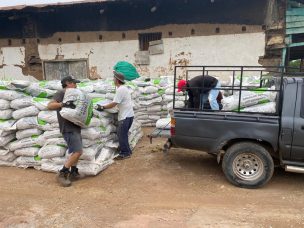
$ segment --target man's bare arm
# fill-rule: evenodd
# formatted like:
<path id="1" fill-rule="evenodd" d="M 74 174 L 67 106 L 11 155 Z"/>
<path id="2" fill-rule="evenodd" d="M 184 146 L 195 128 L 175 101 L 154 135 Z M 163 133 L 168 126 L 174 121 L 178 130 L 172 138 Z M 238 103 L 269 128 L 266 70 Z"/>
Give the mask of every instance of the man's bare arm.
<path id="1" fill-rule="evenodd" d="M 52 100 L 48 103 L 47 108 L 50 110 L 57 110 L 61 108 L 62 108 L 62 103 L 60 102 L 55 101 L 57 100 Z"/>

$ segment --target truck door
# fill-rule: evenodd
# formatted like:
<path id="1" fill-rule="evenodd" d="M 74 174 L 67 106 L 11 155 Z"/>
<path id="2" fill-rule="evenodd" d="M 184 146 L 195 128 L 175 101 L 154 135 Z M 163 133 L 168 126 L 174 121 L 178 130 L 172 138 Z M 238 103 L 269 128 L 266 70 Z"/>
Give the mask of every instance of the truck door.
<path id="1" fill-rule="evenodd" d="M 291 156 L 292 160 L 303 161 L 304 161 L 304 84 L 302 79 L 297 81 L 298 86 L 297 87 L 297 99 L 296 103 L 294 120 L 293 135 L 292 143 Z"/>

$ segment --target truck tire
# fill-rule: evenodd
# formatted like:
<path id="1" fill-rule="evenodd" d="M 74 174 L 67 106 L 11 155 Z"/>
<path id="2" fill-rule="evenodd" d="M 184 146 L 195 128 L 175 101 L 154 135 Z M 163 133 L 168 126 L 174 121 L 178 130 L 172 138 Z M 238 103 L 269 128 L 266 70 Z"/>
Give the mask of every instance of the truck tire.
<path id="1" fill-rule="evenodd" d="M 225 175 L 229 182 L 239 187 L 248 188 L 257 188 L 262 186 L 266 184 L 271 178 L 273 174 L 274 168 L 274 164 L 272 158 L 266 149 L 262 146 L 256 143 L 248 142 L 243 142 L 232 145 L 227 151 L 224 156 L 222 164 L 222 168 Z"/>

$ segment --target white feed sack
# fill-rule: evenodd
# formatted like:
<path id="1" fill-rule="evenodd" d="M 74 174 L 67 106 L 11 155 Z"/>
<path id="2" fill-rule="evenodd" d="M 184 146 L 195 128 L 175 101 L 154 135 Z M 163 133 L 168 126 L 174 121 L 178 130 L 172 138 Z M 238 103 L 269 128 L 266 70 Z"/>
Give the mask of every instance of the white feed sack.
<path id="1" fill-rule="evenodd" d="M 54 145 L 45 145 L 39 150 L 38 154 L 40 158 L 46 159 L 58 157 L 61 157 L 65 155 L 67 148 L 62 146 Z"/>
<path id="2" fill-rule="evenodd" d="M 184 108 L 185 106 L 185 102 L 183 101 L 175 101 L 175 108 Z M 169 110 L 173 110 L 173 102 L 171 102 L 167 104 L 167 109 Z"/>
<path id="3" fill-rule="evenodd" d="M 10 102 L 8 100 L 0 99 L 0 110 L 5 110 L 10 109 Z"/>
<path id="4" fill-rule="evenodd" d="M 16 138 L 19 140 L 25 138 L 32 137 L 36 137 L 42 134 L 42 131 L 37 128 L 30 128 L 28 129 L 20 130 L 16 132 Z"/>
<path id="5" fill-rule="evenodd" d="M 42 134 L 38 139 L 37 144 L 39 144 L 41 146 L 54 145 L 62 147 L 67 147 L 66 141 L 61 137 L 57 138 L 53 138 L 45 139 Z"/>
<path id="6" fill-rule="evenodd" d="M 0 89 L 0 95 L 1 99 L 7 100 L 10 101 L 20 98 L 27 96 L 23 93 L 15 91 L 10 90 L 6 90 Z"/>
<path id="7" fill-rule="evenodd" d="M 246 112 L 250 112 L 267 113 L 275 113 L 276 111 L 276 102 L 270 102 L 268 103 L 260 104 L 249 107 L 242 109 L 240 110 Z"/>
<path id="8" fill-rule="evenodd" d="M 25 148 L 21 148 L 14 151 L 14 154 L 17 156 L 34 157 L 37 156 L 40 149 L 39 147 L 27 147 Z"/>
<path id="9" fill-rule="evenodd" d="M 12 141 L 16 138 L 15 135 L 16 134 L 8 134 L 10 135 L 2 136 L 0 138 L 0 147 L 7 145 L 8 143 Z"/>
<path id="10" fill-rule="evenodd" d="M 45 131 L 42 136 L 44 139 L 45 140 L 51 139 L 54 138 L 61 138 L 62 136 L 62 135 L 59 129 L 55 129 L 53 130 Z"/>
<path id="11" fill-rule="evenodd" d="M 1 130 L 5 131 L 10 129 L 14 125 L 16 121 L 14 120 L 0 120 L 0 132 Z"/>
<path id="12" fill-rule="evenodd" d="M 22 109 L 23 108 L 28 107 L 32 105 L 32 97 L 28 96 L 26 97 L 24 97 L 12 100 L 10 104 L 10 107 L 16 110 Z"/>
<path id="13" fill-rule="evenodd" d="M 38 115 L 38 120 L 41 120 L 47 123 L 53 124 L 54 123 L 58 123 L 57 114 L 57 112 L 55 111 L 40 111 Z"/>
<path id="14" fill-rule="evenodd" d="M 32 96 L 35 97 L 45 98 L 52 97 L 57 91 L 44 88 L 42 84 L 43 83 L 31 83 L 31 85 L 26 88 L 25 91 Z"/>
<path id="15" fill-rule="evenodd" d="M 0 160 L 2 161 L 11 162 L 15 160 L 16 158 L 16 156 L 14 155 L 15 154 L 6 149 L 1 149 L 0 147 Z"/>
<path id="16" fill-rule="evenodd" d="M 17 157 L 16 162 L 16 166 L 24 168 L 39 166 L 41 165 L 41 162 L 39 158 L 35 157 L 19 156 L 21 157 Z"/>
<path id="17" fill-rule="evenodd" d="M 140 100 L 139 103 L 140 105 L 145 106 L 149 106 L 153 104 L 161 104 L 162 100 L 162 97 L 161 96 L 159 97 L 148 100 Z"/>
<path id="18" fill-rule="evenodd" d="M 8 120 L 12 118 L 13 110 L 14 109 L 8 109 L 4 110 L 0 110 L 0 119 L 3 120 Z"/>
<path id="19" fill-rule="evenodd" d="M 95 82 L 93 86 L 95 92 L 98 93 L 102 94 L 111 93 L 115 93 L 115 86 L 113 82 L 114 81 L 106 80 L 104 81 L 100 80 L 96 82 Z"/>
<path id="20" fill-rule="evenodd" d="M 140 94 L 139 99 L 140 100 L 149 100 L 162 96 L 160 94 L 156 93 L 153 93 L 149 94 Z"/>
<path id="21" fill-rule="evenodd" d="M 102 163 L 98 163 L 82 160 L 80 160 L 78 164 L 78 168 L 80 173 L 84 173 L 82 174 L 89 176 L 94 176 L 96 175 L 107 168 L 107 167 L 113 163 L 113 160 L 107 160 L 107 161 Z"/>
<path id="22" fill-rule="evenodd" d="M 34 106 L 31 106 L 27 107 L 20 109 L 17 110 L 12 113 L 12 117 L 17 120 L 22 118 L 32 116 L 36 116 L 39 112 L 38 108 L 37 108 Z"/>
<path id="23" fill-rule="evenodd" d="M 19 140 L 14 141 L 8 144 L 8 147 L 10 151 L 14 151 L 21 148 L 32 147 L 39 146 L 38 142 L 38 138 L 34 138 L 30 137 L 31 138 L 26 138 Z"/>
<path id="24" fill-rule="evenodd" d="M 58 91 L 62 89 L 62 86 L 61 81 L 57 80 L 52 80 L 54 81 L 47 81 L 45 85 L 45 88 L 48 89 Z"/>
<path id="25" fill-rule="evenodd" d="M 97 158 L 96 157 L 96 162 L 102 163 L 109 160 L 113 159 L 115 154 L 116 150 L 112 148 L 103 147 L 100 152 Z"/>
<path id="26" fill-rule="evenodd" d="M 144 87 L 140 87 L 139 89 L 139 92 L 143 94 L 150 94 L 157 93 L 158 91 L 158 87 L 152 86 L 148 86 Z"/>
<path id="27" fill-rule="evenodd" d="M 240 104 L 241 108 L 248 107 L 259 104 L 263 103 L 272 102 L 275 100 L 276 96 L 276 92 L 264 91 L 242 91 L 241 96 L 241 102 Z M 239 93 L 237 93 L 231 96 L 227 97 L 226 97 L 222 100 L 223 108 L 223 110 L 230 111 L 235 110 L 238 108 L 239 100 Z"/>
<path id="28" fill-rule="evenodd" d="M 24 117 L 26 118 L 19 119 L 16 123 L 16 127 L 19 131 L 20 130 L 31 128 L 37 128 L 38 126 L 38 124 L 37 117 Z"/>
<path id="29" fill-rule="evenodd" d="M 35 97 L 31 99 L 31 101 L 32 105 L 33 105 L 37 108 L 42 111 L 44 111 L 48 110 L 47 106 L 48 104 L 51 100 L 47 98 L 41 98 Z"/>
<path id="30" fill-rule="evenodd" d="M 83 148 L 83 152 L 81 156 L 80 157 L 81 160 L 95 161 L 96 159 L 96 155 L 98 155 L 101 150 L 101 148 L 104 146 L 101 144 L 97 145 L 94 145 L 90 147 L 86 148 Z"/>
<path id="31" fill-rule="evenodd" d="M 94 90 L 94 86 L 92 82 L 88 81 L 83 81 L 77 84 L 77 88 L 81 90 L 82 91 L 87 94 L 88 93 L 92 93 Z"/>
<path id="32" fill-rule="evenodd" d="M 164 119 L 159 119 L 156 123 L 156 128 L 163 129 L 170 129 L 171 127 L 171 118 L 162 118 Z"/>
<path id="33" fill-rule="evenodd" d="M 72 101 L 76 107 L 75 109 L 67 108 L 63 108 L 60 112 L 61 116 L 77 125 L 81 126 L 82 127 L 89 125 L 92 115 L 93 108 L 93 104 L 89 98 L 81 91 L 78 89 L 66 89 L 63 101 L 63 103 L 70 102 Z"/>
<path id="34" fill-rule="evenodd" d="M 20 80 L 14 80 L 10 82 L 9 83 L 7 86 L 8 89 L 11 90 L 18 90 L 22 91 L 32 83 L 30 81 Z"/>

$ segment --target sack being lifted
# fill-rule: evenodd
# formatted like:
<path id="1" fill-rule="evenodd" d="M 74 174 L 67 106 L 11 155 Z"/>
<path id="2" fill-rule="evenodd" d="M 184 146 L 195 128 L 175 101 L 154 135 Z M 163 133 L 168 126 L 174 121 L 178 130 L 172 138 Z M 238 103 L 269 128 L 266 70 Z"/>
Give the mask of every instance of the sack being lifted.
<path id="1" fill-rule="evenodd" d="M 134 80 L 135 79 L 140 77 L 140 76 L 137 71 L 135 67 L 131 64 L 125 61 L 119 61 L 121 62 L 117 62 L 113 69 L 117 72 L 123 74 L 125 76 L 125 80 L 130 81 Z"/>
<path id="2" fill-rule="evenodd" d="M 62 117 L 70 121 L 79 126 L 84 127 L 89 125 L 92 117 L 93 111 L 93 106 L 92 102 L 81 90 L 72 88 L 68 88 L 65 92 L 63 103 L 73 102 L 74 106 L 73 108 L 63 107 L 60 113 Z"/>

